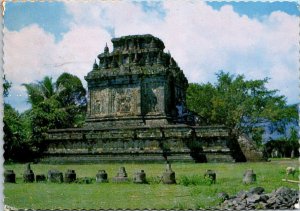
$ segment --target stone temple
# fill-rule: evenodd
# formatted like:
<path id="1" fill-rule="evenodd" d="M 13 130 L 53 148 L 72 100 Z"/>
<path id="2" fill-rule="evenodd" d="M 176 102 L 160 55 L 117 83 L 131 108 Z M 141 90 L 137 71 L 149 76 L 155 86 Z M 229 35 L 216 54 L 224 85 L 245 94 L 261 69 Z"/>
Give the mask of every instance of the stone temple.
<path id="1" fill-rule="evenodd" d="M 85 78 L 88 83 L 89 95 L 90 100 L 88 106 L 86 124 L 89 128 L 96 128 L 128 126 L 161 126 L 171 124 L 176 121 L 177 113 L 176 105 L 180 104 L 185 98 L 185 91 L 188 85 L 188 81 L 172 57 L 168 54 L 163 52 L 165 47 L 162 41 L 150 35 L 142 36 L 129 36 L 112 39 L 114 49 L 111 53 L 106 45 L 104 52 L 97 56 L 100 61 L 99 65 L 95 63 L 93 69 Z"/>
<path id="2" fill-rule="evenodd" d="M 46 143 L 47 148 L 41 161 L 46 162 L 82 162 L 129 161 L 182 161 L 205 162 L 226 162 L 245 161 L 249 158 L 256 157 L 255 153 L 250 154 L 248 149 L 236 139 L 230 138 L 227 128 L 220 126 L 196 126 L 194 117 L 185 107 L 186 92 L 188 82 L 184 74 L 170 54 L 164 52 L 165 45 L 160 39 L 150 35 L 134 35 L 111 39 L 114 47 L 111 52 L 106 44 L 103 52 L 98 55 L 99 62 L 95 62 L 92 69 L 85 78 L 88 84 L 88 104 L 85 124 L 83 128 L 56 129 L 48 132 Z"/>

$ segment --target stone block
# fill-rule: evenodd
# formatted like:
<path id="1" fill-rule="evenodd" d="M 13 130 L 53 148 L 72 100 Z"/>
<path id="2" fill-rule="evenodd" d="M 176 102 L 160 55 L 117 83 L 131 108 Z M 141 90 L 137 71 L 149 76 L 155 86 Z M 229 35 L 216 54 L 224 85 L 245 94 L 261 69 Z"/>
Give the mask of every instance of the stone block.
<path id="1" fill-rule="evenodd" d="M 162 134 L 160 128 L 153 129 L 151 128 L 147 128 L 143 129 L 140 129 L 136 130 L 136 134 L 137 138 L 144 139 L 153 139 L 162 138 Z"/>
<path id="2" fill-rule="evenodd" d="M 75 181 L 76 179 L 76 175 L 75 170 L 70 170 L 70 169 L 65 173 L 64 182 L 67 183 L 71 183 Z"/>
<path id="3" fill-rule="evenodd" d="M 138 184 L 147 183 L 146 179 L 146 175 L 144 171 L 145 170 L 140 170 L 142 171 L 139 171 L 135 173 L 133 178 L 133 182 Z"/>
<path id="4" fill-rule="evenodd" d="M 167 163 L 167 167 L 165 171 L 164 173 L 163 171 L 162 180 L 163 184 L 176 184 L 175 173 L 171 168 L 171 164 Z"/>
<path id="5" fill-rule="evenodd" d="M 48 180 L 49 182 L 58 183 L 62 183 L 63 181 L 63 173 L 57 170 L 49 170 L 48 173 Z"/>
<path id="6" fill-rule="evenodd" d="M 108 174 L 104 171 L 106 170 L 99 170 L 97 174 L 96 175 L 96 182 L 99 183 L 103 183 L 108 182 Z"/>
<path id="7" fill-rule="evenodd" d="M 246 184 L 250 184 L 256 182 L 256 175 L 253 171 L 252 169 L 248 169 L 250 170 L 246 170 L 243 177 L 243 183 Z"/>
<path id="8" fill-rule="evenodd" d="M 215 185 L 216 181 L 216 173 L 212 170 L 206 170 L 205 175 L 204 173 L 204 177 L 210 179 L 212 184 L 213 182 Z"/>
<path id="9" fill-rule="evenodd" d="M 129 181 L 126 170 L 125 171 L 125 167 L 120 167 L 118 172 L 116 176 L 116 177 L 113 178 L 113 182 L 127 182 Z"/>
<path id="10" fill-rule="evenodd" d="M 37 182 L 45 182 L 46 180 L 46 176 L 43 174 L 40 174 L 36 175 L 36 179 L 35 177 L 36 181 Z"/>
<path id="11" fill-rule="evenodd" d="M 249 192 L 249 193 L 254 194 L 262 194 L 264 192 L 264 188 L 262 187 L 254 187 L 250 189 Z"/>
<path id="12" fill-rule="evenodd" d="M 254 194 L 252 195 L 247 198 L 246 197 L 247 204 L 256 203 L 260 201 L 260 195 L 256 194 Z"/>
<path id="13" fill-rule="evenodd" d="M 23 181 L 26 183 L 30 183 L 34 182 L 34 174 L 30 167 L 30 164 L 27 164 L 26 168 L 23 174 Z"/>
<path id="14" fill-rule="evenodd" d="M 5 170 L 4 175 L 4 182 L 9 183 L 16 183 L 16 176 L 13 170 Z"/>

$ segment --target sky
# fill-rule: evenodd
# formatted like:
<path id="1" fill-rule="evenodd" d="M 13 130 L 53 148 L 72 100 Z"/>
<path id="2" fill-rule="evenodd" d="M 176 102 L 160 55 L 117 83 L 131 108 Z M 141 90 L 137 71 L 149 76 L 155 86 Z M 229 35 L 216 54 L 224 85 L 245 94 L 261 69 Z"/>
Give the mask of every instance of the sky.
<path id="1" fill-rule="evenodd" d="M 68 72 L 79 77 L 85 86 L 84 76 L 90 71 L 98 54 L 103 52 L 105 44 L 112 50 L 111 38 L 135 34 L 151 34 L 161 39 L 166 47 L 165 52 L 169 51 L 185 74 L 190 83 L 199 83 L 216 82 L 216 73 L 221 70 L 235 74 L 243 74 L 248 79 L 257 79 L 270 78 L 267 87 L 271 89 L 277 89 L 279 94 L 285 95 L 288 103 L 293 104 L 299 102 L 299 89 L 298 85 L 299 75 L 298 53 L 299 13 L 296 2 L 206 2 L 198 0 L 184 1 L 175 0 L 157 1 L 117 1 L 47 2 L 7 2 L 4 19 L 4 72 L 7 78 L 12 84 L 10 95 L 4 100 L 21 112 L 31 107 L 27 102 L 27 95 L 23 83 L 37 82 L 47 75 L 55 79 L 64 72 Z"/>

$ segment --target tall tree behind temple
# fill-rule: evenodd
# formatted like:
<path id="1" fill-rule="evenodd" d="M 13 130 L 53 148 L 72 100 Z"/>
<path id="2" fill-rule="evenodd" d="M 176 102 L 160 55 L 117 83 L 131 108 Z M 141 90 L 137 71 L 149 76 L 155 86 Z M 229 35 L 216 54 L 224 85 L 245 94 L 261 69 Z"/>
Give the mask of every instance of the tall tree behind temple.
<path id="1" fill-rule="evenodd" d="M 76 127 L 81 126 L 84 122 L 87 102 L 86 95 L 86 91 L 82 85 L 82 84 L 79 78 L 73 75 L 66 73 L 62 73 L 64 74 L 60 75 L 56 82 L 57 98 L 61 105 L 66 111 L 68 115 L 67 117 L 68 121 L 66 122 L 71 123 L 65 127 Z"/>
<path id="2" fill-rule="evenodd" d="M 55 92 L 55 86 L 53 82 L 51 77 L 47 76 L 45 77 L 44 77 L 42 81 L 39 81 L 36 83 L 23 84 L 25 87 L 27 91 L 28 97 L 28 101 L 31 105 L 33 109 L 35 107 L 37 106 L 45 100 L 48 99 L 52 98 L 56 93 Z"/>
<path id="3" fill-rule="evenodd" d="M 243 75 L 231 75 L 222 71 L 217 74 L 217 82 L 214 84 L 209 83 L 205 84 L 190 84 L 187 93 L 187 104 L 190 110 L 197 113 L 199 116 L 199 125 L 220 124 L 226 125 L 231 130 L 234 135 L 238 135 L 242 133 L 246 133 L 254 138 L 258 145 L 261 145 L 262 128 L 257 125 L 268 122 L 288 122 L 297 119 L 297 110 L 287 106 L 286 101 L 284 96 L 278 95 L 277 90 L 269 90 L 265 87 L 269 79 L 257 80 L 246 80 Z"/>
<path id="4" fill-rule="evenodd" d="M 32 139 L 38 151 L 43 149 L 44 134 L 50 129 L 73 127 L 83 124 L 85 114 L 86 102 L 86 98 L 85 96 L 86 92 L 79 78 L 68 73 L 64 73 L 57 79 L 56 83 L 53 82 L 51 77 L 46 76 L 43 80 L 36 83 L 24 84 L 28 95 L 28 102 L 33 106 L 30 112 L 32 133 Z"/>

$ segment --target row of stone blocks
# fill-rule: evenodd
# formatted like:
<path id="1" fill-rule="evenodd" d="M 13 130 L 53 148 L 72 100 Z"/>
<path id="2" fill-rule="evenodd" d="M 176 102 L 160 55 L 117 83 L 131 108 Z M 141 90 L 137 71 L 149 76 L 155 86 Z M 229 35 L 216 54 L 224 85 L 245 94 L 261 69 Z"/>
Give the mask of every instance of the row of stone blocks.
<path id="1" fill-rule="evenodd" d="M 55 182 L 60 183 L 64 182 L 69 183 L 76 181 L 76 175 L 75 170 L 69 170 L 65 173 L 65 177 L 63 177 L 63 173 L 57 170 L 48 170 L 48 182 Z M 36 175 L 35 179 L 34 174 L 30 167 L 30 164 L 28 164 L 24 172 L 23 177 L 23 182 L 35 182 L 33 181 L 40 182 L 46 181 L 46 176 L 42 174 L 40 175 Z M 167 168 L 161 177 L 161 181 L 165 184 L 176 184 L 175 176 L 175 172 L 171 169 L 171 165 L 167 163 Z M 114 182 L 125 182 L 129 181 L 129 179 L 125 167 L 120 167 L 120 168 L 116 176 L 111 180 Z M 133 179 L 133 183 L 147 183 L 146 177 L 146 173 L 142 170 L 135 173 Z M 15 174 L 13 170 L 6 170 L 4 174 L 5 182 L 12 183 L 16 183 L 16 178 Z M 96 182 L 101 183 L 108 182 L 108 176 L 105 170 L 99 170 L 96 176 Z"/>
<path id="2" fill-rule="evenodd" d="M 62 172 L 55 170 L 49 170 L 48 175 L 48 182 L 54 182 L 63 183 L 61 182 L 71 183 L 76 181 L 76 175 L 75 170 L 67 170 L 64 178 Z M 175 173 L 171 168 L 171 165 L 168 163 L 166 169 L 161 178 L 161 181 L 165 184 L 176 184 Z M 129 181 L 129 179 L 125 167 L 120 167 L 120 168 L 116 176 L 111 180 L 114 182 L 125 182 Z M 243 184 L 250 184 L 256 181 L 256 175 L 251 168 L 245 171 L 243 178 Z M 142 170 L 135 173 L 133 178 L 133 182 L 142 184 L 143 183 L 147 183 L 146 177 L 146 173 Z M 34 182 L 34 174 L 30 167 L 30 164 L 28 164 L 24 172 L 23 177 L 24 182 Z M 105 170 L 99 170 L 96 176 L 96 182 L 101 183 L 108 182 L 108 176 Z M 11 170 L 6 170 L 4 174 L 5 182 L 15 183 L 15 173 Z M 212 170 L 207 170 L 203 176 L 210 179 L 212 183 L 216 183 L 216 173 Z M 45 175 L 36 175 L 36 182 L 41 182 L 46 181 Z"/>

